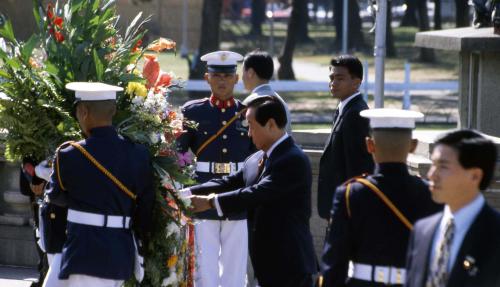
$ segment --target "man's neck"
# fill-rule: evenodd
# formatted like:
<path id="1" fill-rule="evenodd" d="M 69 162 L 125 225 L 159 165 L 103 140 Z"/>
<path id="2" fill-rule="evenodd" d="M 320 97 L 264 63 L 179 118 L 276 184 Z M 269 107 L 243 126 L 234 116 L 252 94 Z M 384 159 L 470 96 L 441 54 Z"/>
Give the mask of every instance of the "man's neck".
<path id="1" fill-rule="evenodd" d="M 256 89 L 258 87 L 264 85 L 269 84 L 269 81 L 261 79 L 259 79 L 255 81 L 254 85 L 252 85 L 251 90 L 252 91 Z"/>
<path id="2" fill-rule="evenodd" d="M 234 97 L 233 96 L 232 94 L 224 95 L 220 95 L 212 93 L 213 94 L 211 95 L 219 100 L 223 101 L 228 100 Z"/>
<path id="3" fill-rule="evenodd" d="M 451 202 L 447 203 L 452 213 L 455 213 L 470 203 L 475 200 L 480 193 L 479 189 L 476 190 L 467 192 L 464 194 L 459 198 L 453 202 Z"/>
<path id="4" fill-rule="evenodd" d="M 265 151 L 267 153 L 277 142 L 278 141 L 286 134 L 286 131 L 282 130 L 278 131 L 280 132 L 277 132 L 271 136 L 270 142 L 271 142 L 269 146 L 262 150 Z"/>

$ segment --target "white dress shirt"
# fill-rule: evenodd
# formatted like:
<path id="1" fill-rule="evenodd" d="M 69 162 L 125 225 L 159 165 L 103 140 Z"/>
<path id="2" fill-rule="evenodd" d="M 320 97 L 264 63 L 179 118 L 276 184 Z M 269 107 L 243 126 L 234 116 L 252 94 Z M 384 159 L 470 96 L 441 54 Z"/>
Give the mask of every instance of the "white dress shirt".
<path id="1" fill-rule="evenodd" d="M 348 103 L 354 98 L 360 94 L 360 92 L 357 92 L 345 99 L 340 102 L 337 107 L 339 111 L 339 118 L 342 114 L 343 110 Z"/>

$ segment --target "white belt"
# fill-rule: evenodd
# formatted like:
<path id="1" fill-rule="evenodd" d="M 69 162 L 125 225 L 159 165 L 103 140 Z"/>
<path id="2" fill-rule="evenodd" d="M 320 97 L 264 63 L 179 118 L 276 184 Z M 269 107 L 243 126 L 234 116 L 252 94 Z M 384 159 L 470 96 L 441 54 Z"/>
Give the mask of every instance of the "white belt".
<path id="1" fill-rule="evenodd" d="M 130 228 L 130 217 L 126 216 L 119 216 L 105 215 L 93 213 L 79 211 L 70 209 L 68 209 L 67 219 L 69 222 L 81 224 L 101 227 L 118 228 Z"/>
<path id="2" fill-rule="evenodd" d="M 365 264 L 357 263 L 353 263 L 353 272 L 351 277 L 357 279 L 366 281 L 373 282 L 388 284 L 404 284 L 406 277 L 406 270 L 403 268 L 398 268 L 390 266 L 374 266 Z"/>
<path id="3" fill-rule="evenodd" d="M 244 162 L 238 162 L 236 163 L 232 162 L 228 163 L 206 162 L 202 162 L 198 161 L 197 163 L 196 161 L 196 171 L 201 172 L 217 174 L 227 174 L 232 173 L 237 171 L 243 167 Z"/>

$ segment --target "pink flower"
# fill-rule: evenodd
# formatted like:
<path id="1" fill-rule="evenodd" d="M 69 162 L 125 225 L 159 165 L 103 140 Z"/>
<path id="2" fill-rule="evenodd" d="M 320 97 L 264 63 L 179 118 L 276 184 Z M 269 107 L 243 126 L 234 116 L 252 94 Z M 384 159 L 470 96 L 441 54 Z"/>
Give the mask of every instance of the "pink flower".
<path id="1" fill-rule="evenodd" d="M 188 152 L 184 152 L 186 153 L 177 153 L 178 161 L 178 163 L 180 167 L 183 167 L 192 163 L 192 161 L 191 154 Z"/>

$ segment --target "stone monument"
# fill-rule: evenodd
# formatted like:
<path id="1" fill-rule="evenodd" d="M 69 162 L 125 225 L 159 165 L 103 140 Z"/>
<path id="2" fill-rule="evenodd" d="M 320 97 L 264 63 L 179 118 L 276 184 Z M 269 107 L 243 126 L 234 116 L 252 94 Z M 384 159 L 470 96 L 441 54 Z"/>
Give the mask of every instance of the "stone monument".
<path id="1" fill-rule="evenodd" d="M 492 28 L 475 29 L 471 27 L 445 30 L 421 32 L 416 34 L 415 45 L 419 47 L 455 51 L 459 53 L 459 128 L 473 128 L 491 136 L 500 137 L 500 94 L 498 87 L 500 76 L 500 35 L 495 35 Z"/>

